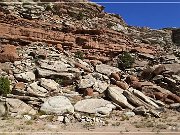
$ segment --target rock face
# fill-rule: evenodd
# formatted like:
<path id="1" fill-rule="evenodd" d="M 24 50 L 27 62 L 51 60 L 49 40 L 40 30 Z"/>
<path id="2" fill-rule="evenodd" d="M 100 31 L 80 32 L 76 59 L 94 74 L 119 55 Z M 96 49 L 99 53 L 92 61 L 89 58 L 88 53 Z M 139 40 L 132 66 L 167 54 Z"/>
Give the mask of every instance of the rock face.
<path id="1" fill-rule="evenodd" d="M 68 98 L 63 96 L 54 96 L 56 97 L 51 97 L 47 99 L 48 100 L 44 102 L 46 103 L 43 103 L 40 109 L 42 111 L 43 111 L 48 114 L 59 114 L 68 113 L 72 113 L 74 112 L 74 108 Z"/>
<path id="2" fill-rule="evenodd" d="M 111 110 L 116 108 L 115 105 L 114 105 L 110 102 L 106 100 L 102 99 L 84 99 L 86 100 L 82 100 L 78 102 L 74 105 L 76 111 L 90 113 L 98 113 L 107 115 L 110 114 Z"/>
<path id="3" fill-rule="evenodd" d="M 56 46 L 61 51 L 66 51 L 68 50 L 74 53 L 79 51 L 84 53 L 85 58 L 93 59 L 103 61 L 109 61 L 120 53 L 124 51 L 133 51 L 148 54 L 155 54 L 159 48 L 155 46 L 151 46 L 152 43 L 154 45 L 159 44 L 164 46 L 173 44 L 171 39 L 172 31 L 167 29 L 163 30 L 153 30 L 148 28 L 144 28 L 129 26 L 125 23 L 121 16 L 112 14 L 108 14 L 103 11 L 104 7 L 94 3 L 90 3 L 86 0 L 86 3 L 60 3 L 46 3 L 39 5 L 38 2 L 26 3 L 27 2 L 17 3 L 13 3 L 10 5 L 6 3 L 1 4 L 1 12 L 0 16 L 1 20 L 0 27 L 2 31 L 0 36 L 4 39 L 14 41 L 10 43 L 16 43 L 22 45 L 27 44 L 31 42 L 44 42 L 48 44 L 52 44 Z M 50 64 L 47 68 L 52 68 L 52 65 L 55 66 L 54 70 L 64 70 L 64 63 L 60 66 L 56 66 L 56 61 L 54 64 Z M 12 27 L 13 24 L 16 24 L 17 28 Z M 10 13 L 6 17 L 6 13 Z M 20 38 L 20 41 L 15 40 Z M 48 65 L 45 64 L 41 66 Z M 33 21 L 36 20 L 36 23 Z M 54 0 L 50 0 L 53 2 Z"/>

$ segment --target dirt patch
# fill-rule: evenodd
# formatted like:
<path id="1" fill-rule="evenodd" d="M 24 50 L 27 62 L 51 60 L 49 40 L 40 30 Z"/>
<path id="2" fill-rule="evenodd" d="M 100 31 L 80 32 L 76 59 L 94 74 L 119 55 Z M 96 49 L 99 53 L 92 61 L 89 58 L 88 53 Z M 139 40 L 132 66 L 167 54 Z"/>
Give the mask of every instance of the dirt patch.
<path id="1" fill-rule="evenodd" d="M 5 118 L 1 120 L 0 127 L 0 132 L 14 132 L 28 134 L 35 134 L 40 133 L 53 134 L 57 133 L 66 134 L 116 134 L 149 134 L 178 134 L 180 131 L 180 119 L 179 112 L 168 110 L 168 111 L 162 114 L 161 118 L 144 117 L 136 115 L 137 116 L 124 118 L 120 111 L 118 115 L 114 113 L 110 116 L 105 123 L 107 124 L 105 125 L 101 125 L 95 124 L 95 125 L 88 123 L 80 123 L 82 122 L 64 124 L 56 120 L 55 121 L 55 116 L 44 119 L 34 118 L 36 119 L 28 120 L 23 119 L 25 118 L 17 119 L 10 117 L 5 117 Z"/>

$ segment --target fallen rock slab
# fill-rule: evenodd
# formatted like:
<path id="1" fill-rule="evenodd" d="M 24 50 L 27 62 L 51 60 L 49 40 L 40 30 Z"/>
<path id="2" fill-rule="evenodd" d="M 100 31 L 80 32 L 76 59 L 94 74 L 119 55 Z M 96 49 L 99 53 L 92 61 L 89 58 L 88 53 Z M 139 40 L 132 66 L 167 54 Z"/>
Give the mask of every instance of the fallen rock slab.
<path id="1" fill-rule="evenodd" d="M 29 85 L 31 86 L 27 88 L 27 92 L 31 93 L 32 95 L 37 96 L 45 97 L 48 92 L 48 90 L 38 85 L 38 82 L 35 82 Z"/>
<path id="2" fill-rule="evenodd" d="M 110 86 L 108 89 L 108 95 L 112 100 L 113 101 L 119 105 L 126 108 L 133 109 L 135 108 L 129 103 L 128 103 L 127 99 L 123 94 L 123 92 L 124 90 L 118 87 L 114 86 Z"/>
<path id="3" fill-rule="evenodd" d="M 40 65 L 41 68 L 51 70 L 57 72 L 63 72 L 68 71 L 68 67 L 70 67 L 70 65 L 63 63 L 65 62 L 59 61 L 42 61 L 41 60 Z M 50 63 L 52 64 L 49 64 Z"/>
<path id="4" fill-rule="evenodd" d="M 90 113 L 94 114 L 98 113 L 102 114 L 109 115 L 113 108 L 114 109 L 116 108 L 115 105 L 114 105 L 110 102 L 106 100 L 102 99 L 86 99 L 84 100 L 78 101 L 74 106 L 76 111 Z"/>
<path id="5" fill-rule="evenodd" d="M 79 85 L 78 83 L 78 87 L 81 89 L 86 88 L 88 88 L 94 85 L 95 81 L 91 79 L 81 79 Z"/>
<path id="6" fill-rule="evenodd" d="M 13 75 L 15 76 L 15 78 L 19 81 L 30 82 L 35 80 L 35 74 L 32 72 L 25 72 L 23 73 Z"/>
<path id="7" fill-rule="evenodd" d="M 5 102 L 0 101 L 0 117 L 5 115 L 6 113 L 6 109 Z"/>
<path id="8" fill-rule="evenodd" d="M 141 92 L 135 89 L 132 90 L 132 91 L 134 95 L 135 95 L 143 100 L 149 104 L 157 108 L 159 108 L 159 106 L 155 103 L 149 99 L 150 98 L 146 96 Z"/>
<path id="9" fill-rule="evenodd" d="M 35 115 L 36 113 L 36 112 L 33 108 L 22 101 L 18 99 L 11 98 L 7 98 L 6 100 L 7 108 L 8 106 L 8 111 L 12 113 L 16 113 L 17 115 L 21 115 L 25 113 L 32 114 L 30 115 Z"/>
<path id="10" fill-rule="evenodd" d="M 41 86 L 50 91 L 54 91 L 59 89 L 59 84 L 57 83 L 53 80 L 49 79 L 41 78 L 40 83 Z"/>
<path id="11" fill-rule="evenodd" d="M 136 115 L 140 115 L 145 116 L 149 114 L 153 116 L 153 117 L 160 118 L 160 111 L 158 111 L 151 109 L 150 110 L 145 108 L 144 106 L 140 106 L 138 107 L 133 109 L 133 111 L 134 111 Z"/>
<path id="12" fill-rule="evenodd" d="M 101 80 L 98 80 L 94 83 L 93 88 L 94 90 L 100 93 L 102 93 L 108 88 L 109 84 L 105 82 L 99 81 Z"/>
<path id="13" fill-rule="evenodd" d="M 67 97 L 63 96 L 53 96 L 55 97 L 51 97 L 46 100 L 42 105 L 40 109 L 42 111 L 46 113 L 47 114 L 55 114 L 59 115 L 65 113 L 72 113 L 74 112 L 74 108 L 70 101 Z"/>
<path id="14" fill-rule="evenodd" d="M 39 68 L 37 68 L 37 70 L 38 76 L 43 78 L 50 77 L 55 77 L 53 76 L 65 78 L 69 80 L 73 80 L 75 77 L 75 73 L 71 73 L 65 72 L 60 73 L 53 71 L 45 69 Z"/>
<path id="15" fill-rule="evenodd" d="M 116 73 L 121 71 L 121 70 L 115 67 L 110 66 L 105 64 L 99 64 L 101 65 L 96 65 L 96 71 L 98 72 L 106 75 L 109 76 L 113 73 Z"/>
<path id="16" fill-rule="evenodd" d="M 129 91 L 123 91 L 123 95 L 126 97 L 129 102 L 136 106 L 143 106 L 144 104 L 138 99 L 139 98 L 134 95 Z"/>

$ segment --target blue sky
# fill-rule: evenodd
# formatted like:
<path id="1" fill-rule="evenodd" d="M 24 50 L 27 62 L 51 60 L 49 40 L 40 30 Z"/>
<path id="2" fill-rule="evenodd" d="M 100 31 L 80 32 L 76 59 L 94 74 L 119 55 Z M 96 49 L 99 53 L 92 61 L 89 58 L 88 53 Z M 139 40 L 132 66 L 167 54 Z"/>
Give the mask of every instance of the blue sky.
<path id="1" fill-rule="evenodd" d="M 180 5 L 180 0 L 92 0 L 90 1 L 97 2 L 142 2 L 179 2 L 179 3 L 170 3 L 166 4 L 161 3 L 157 4 L 143 4 L 145 3 L 138 4 L 130 3 L 132 4 L 118 3 L 97 3 L 104 6 L 105 6 L 105 11 L 111 13 L 116 13 L 121 15 L 126 22 L 127 23 L 130 25 L 137 26 L 145 26 L 156 29 L 168 27 L 180 27 Z"/>

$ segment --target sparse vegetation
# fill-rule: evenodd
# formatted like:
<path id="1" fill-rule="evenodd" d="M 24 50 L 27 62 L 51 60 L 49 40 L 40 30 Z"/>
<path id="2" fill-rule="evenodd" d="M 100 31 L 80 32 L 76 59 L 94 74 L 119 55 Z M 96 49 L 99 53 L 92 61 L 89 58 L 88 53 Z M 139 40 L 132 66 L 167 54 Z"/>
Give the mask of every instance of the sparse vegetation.
<path id="1" fill-rule="evenodd" d="M 111 22 L 107 23 L 107 28 L 111 28 L 115 25 Z"/>
<path id="2" fill-rule="evenodd" d="M 46 6 L 45 10 L 47 11 L 51 11 L 52 10 L 52 6 L 49 4 L 47 5 Z"/>
<path id="3" fill-rule="evenodd" d="M 0 77 L 0 95 L 4 95 L 5 96 L 10 93 L 10 82 L 8 78 L 6 77 Z"/>
<path id="4" fill-rule="evenodd" d="M 64 80 L 61 78 L 57 78 L 56 77 L 55 82 L 61 85 L 63 84 Z"/>
<path id="5" fill-rule="evenodd" d="M 158 124 L 157 123 L 156 128 L 161 129 L 167 129 L 168 126 L 165 124 Z"/>
<path id="6" fill-rule="evenodd" d="M 80 13 L 70 12 L 68 13 L 70 16 L 78 20 L 82 20 L 84 17 L 84 15 L 82 11 L 78 12 Z"/>
<path id="7" fill-rule="evenodd" d="M 157 123 L 156 124 L 155 120 L 150 118 L 150 119 L 145 118 L 140 120 L 142 121 L 140 122 L 134 122 L 135 127 L 138 128 L 149 128 L 156 127 Z"/>
<path id="8" fill-rule="evenodd" d="M 32 125 L 33 123 L 33 121 L 31 120 L 29 120 L 25 122 L 27 126 L 28 125 Z"/>
<path id="9" fill-rule="evenodd" d="M 50 122 L 54 121 L 54 116 L 52 115 L 50 115 L 46 117 L 46 119 L 49 123 Z"/>
<path id="10" fill-rule="evenodd" d="M 84 14 L 81 12 L 80 11 L 76 18 L 78 20 L 82 20 L 84 18 Z"/>
<path id="11" fill-rule="evenodd" d="M 105 121 L 105 124 L 108 125 L 110 123 L 107 121 Z"/>
<path id="12" fill-rule="evenodd" d="M 83 60 L 84 59 L 84 55 L 83 52 L 79 51 L 75 52 L 75 57 Z"/>
<path id="13" fill-rule="evenodd" d="M 112 123 L 112 126 L 120 126 L 120 122 L 114 122 L 116 123 Z"/>
<path id="14" fill-rule="evenodd" d="M 41 110 L 38 110 L 40 111 L 36 114 L 40 116 L 42 115 L 46 115 L 46 112 Z"/>
<path id="15" fill-rule="evenodd" d="M 88 122 L 84 124 L 83 127 L 83 128 L 90 129 L 94 129 L 95 128 L 95 124 L 94 123 L 90 123 Z"/>
<path id="16" fill-rule="evenodd" d="M 129 120 L 129 117 L 125 115 L 122 115 L 121 117 L 121 121 Z"/>
<path id="17" fill-rule="evenodd" d="M 118 58 L 118 66 L 120 69 L 125 70 L 127 68 L 131 68 L 133 63 L 134 63 L 135 60 L 134 57 L 131 56 L 130 53 L 126 52 L 123 52 Z"/>

